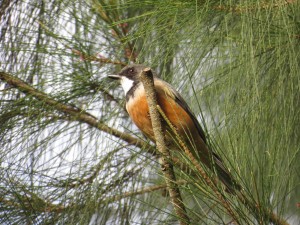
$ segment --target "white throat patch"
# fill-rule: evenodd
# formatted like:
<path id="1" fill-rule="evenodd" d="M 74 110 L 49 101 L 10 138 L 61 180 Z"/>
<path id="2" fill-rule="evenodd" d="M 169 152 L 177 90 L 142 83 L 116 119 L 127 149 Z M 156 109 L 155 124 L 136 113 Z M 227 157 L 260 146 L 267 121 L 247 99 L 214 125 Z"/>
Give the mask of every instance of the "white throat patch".
<path id="1" fill-rule="evenodd" d="M 129 79 L 126 77 L 122 76 L 121 78 L 121 82 L 120 80 L 123 89 L 125 93 L 125 97 L 128 92 L 133 86 L 134 81 L 130 79 Z"/>

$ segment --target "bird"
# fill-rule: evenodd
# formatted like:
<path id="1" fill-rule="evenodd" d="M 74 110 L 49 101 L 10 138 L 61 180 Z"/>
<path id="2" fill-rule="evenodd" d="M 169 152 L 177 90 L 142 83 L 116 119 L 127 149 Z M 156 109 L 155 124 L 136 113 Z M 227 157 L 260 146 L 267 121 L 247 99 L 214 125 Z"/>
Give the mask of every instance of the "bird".
<path id="1" fill-rule="evenodd" d="M 157 74 L 152 69 L 154 84 L 158 104 L 179 135 L 192 151 L 194 156 L 202 162 L 209 169 L 216 172 L 218 178 L 225 186 L 227 192 L 232 193 L 240 189 L 240 187 L 231 175 L 225 166 L 222 160 L 208 145 L 206 136 L 200 124 L 188 105 L 181 95 L 167 82 L 159 78 Z M 148 67 L 142 64 L 131 64 L 126 66 L 117 74 L 108 75 L 109 78 L 119 81 L 124 91 L 126 100 L 126 109 L 131 119 L 144 135 L 155 143 L 155 138 L 152 127 L 149 111 L 149 107 L 147 101 L 144 87 L 139 77 L 142 71 Z M 168 144 L 168 148 L 178 150 L 179 148 L 171 134 L 166 131 L 165 137 Z"/>

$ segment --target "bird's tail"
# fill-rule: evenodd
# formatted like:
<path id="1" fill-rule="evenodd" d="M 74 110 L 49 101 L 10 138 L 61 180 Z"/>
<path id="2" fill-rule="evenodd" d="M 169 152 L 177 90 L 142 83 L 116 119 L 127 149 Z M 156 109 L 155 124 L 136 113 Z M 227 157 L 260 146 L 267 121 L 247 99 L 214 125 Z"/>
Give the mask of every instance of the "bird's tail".
<path id="1" fill-rule="evenodd" d="M 225 167 L 221 159 L 215 154 L 213 154 L 214 168 L 220 180 L 226 187 L 226 191 L 233 194 L 237 192 L 235 191 L 240 191 L 241 189 L 241 187 L 237 182 L 231 175 L 227 169 Z"/>

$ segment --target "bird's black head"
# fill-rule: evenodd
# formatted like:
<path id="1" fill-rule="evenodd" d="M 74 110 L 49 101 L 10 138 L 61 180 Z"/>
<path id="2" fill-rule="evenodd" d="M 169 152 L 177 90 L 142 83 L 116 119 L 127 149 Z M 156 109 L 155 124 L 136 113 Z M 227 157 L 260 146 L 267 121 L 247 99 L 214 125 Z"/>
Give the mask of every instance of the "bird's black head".
<path id="1" fill-rule="evenodd" d="M 139 76 L 142 71 L 142 70 L 146 68 L 146 66 L 139 64 L 132 64 L 123 68 L 118 74 L 114 75 L 109 75 L 110 78 L 120 80 L 120 82 L 124 90 L 125 94 L 126 95 L 130 89 L 131 89 L 140 82 L 139 77 Z"/>
<path id="2" fill-rule="evenodd" d="M 131 64 L 133 65 L 129 65 L 123 68 L 118 74 L 118 75 L 126 77 L 129 79 L 134 80 L 134 81 L 139 79 L 139 75 L 142 71 L 142 70 L 146 68 L 147 67 L 141 64 Z"/>

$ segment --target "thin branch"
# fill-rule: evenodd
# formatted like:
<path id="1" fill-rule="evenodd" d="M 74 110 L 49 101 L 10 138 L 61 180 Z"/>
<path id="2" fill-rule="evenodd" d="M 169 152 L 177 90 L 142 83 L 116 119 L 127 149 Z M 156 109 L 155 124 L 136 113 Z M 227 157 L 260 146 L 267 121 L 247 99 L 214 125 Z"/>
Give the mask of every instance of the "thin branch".
<path id="1" fill-rule="evenodd" d="M 88 55 L 78 50 L 70 48 L 71 47 L 65 46 L 67 47 L 75 54 L 79 56 L 81 60 L 89 61 L 93 61 L 103 63 L 117 65 L 126 66 L 127 64 L 123 62 L 119 61 L 114 61 L 104 57 L 99 57 L 92 55 Z"/>
<path id="2" fill-rule="evenodd" d="M 29 193 L 25 196 L 19 196 L 19 198 L 24 199 L 26 199 L 26 201 L 22 202 L 22 204 L 17 203 L 15 200 L 10 200 L 3 198 L 0 197 L 0 203 L 1 203 L 9 207 L 12 207 L 16 209 L 20 209 L 26 207 L 30 207 L 31 210 L 33 205 L 37 205 L 34 209 L 40 212 L 47 212 L 60 213 L 66 210 L 68 210 L 76 205 L 77 208 L 78 206 L 77 204 L 71 203 L 69 205 L 55 204 L 51 203 L 45 199 L 44 199 L 40 196 L 31 192 L 27 192 Z M 160 185 L 155 185 L 147 187 L 142 188 L 136 191 L 130 192 L 126 192 L 122 194 L 109 197 L 100 200 L 98 204 L 103 204 L 103 203 L 107 204 L 113 202 L 118 201 L 122 199 L 130 197 L 144 194 L 168 188 L 166 184 L 162 184 Z M 185 180 L 180 180 L 175 183 L 178 185 L 183 185 L 187 183 Z M 82 207 L 83 207 L 83 205 L 79 206 Z"/>
<path id="3" fill-rule="evenodd" d="M 134 192 L 126 192 L 120 195 L 115 195 L 117 196 L 110 197 L 101 201 L 106 203 L 118 201 L 124 198 L 125 198 L 138 195 L 144 194 L 152 192 L 159 190 L 168 188 L 166 183 L 161 185 L 156 185 L 148 187 L 142 188 Z M 180 180 L 175 183 L 178 185 L 183 185 L 187 183 L 185 180 Z"/>
<path id="4" fill-rule="evenodd" d="M 144 148 L 147 151 L 153 155 L 156 153 L 151 149 L 145 148 L 148 144 L 126 133 L 120 131 L 116 129 L 112 128 L 101 122 L 94 116 L 84 110 L 79 108 L 75 106 L 65 104 L 58 101 L 50 97 L 45 93 L 34 88 L 30 85 L 24 81 L 5 72 L 0 72 L 0 80 L 2 80 L 8 84 L 16 88 L 20 91 L 27 95 L 34 97 L 40 101 L 52 107 L 58 111 L 72 117 L 74 120 L 85 123 L 91 126 L 121 139 L 131 145 L 134 145 L 140 148 Z"/>
<path id="5" fill-rule="evenodd" d="M 65 48 L 69 49 L 75 54 L 79 56 L 81 60 L 89 61 L 93 61 L 102 63 L 109 64 L 125 66 L 128 65 L 125 63 L 120 61 L 116 61 L 103 57 L 98 57 L 94 55 L 91 56 L 73 48 L 66 44 L 62 43 L 65 47 Z M 38 21 L 40 27 L 41 27 L 47 32 L 53 36 L 55 36 L 51 30 L 51 29 L 46 26 L 44 22 L 40 20 L 41 21 Z"/>
<path id="6" fill-rule="evenodd" d="M 117 39 L 120 43 L 125 45 L 124 48 L 124 54 L 127 59 L 133 62 L 136 62 L 136 58 L 137 54 L 134 50 L 133 43 L 127 41 L 126 37 L 128 32 L 128 25 L 126 22 L 126 27 L 124 27 L 124 24 L 120 26 L 121 30 L 115 25 L 116 21 L 120 21 L 120 18 L 113 18 L 112 14 L 108 14 L 106 8 L 105 4 L 102 2 L 97 1 L 93 0 L 92 2 L 92 6 L 105 23 L 107 23 L 110 27 L 111 25 L 112 32 L 112 36 Z"/>
<path id="7" fill-rule="evenodd" d="M 152 126 L 156 142 L 157 148 L 161 155 L 161 160 L 160 160 L 165 179 L 172 203 L 176 213 L 179 218 L 181 225 L 185 225 L 190 223 L 190 221 L 183 203 L 179 188 L 176 182 L 176 179 L 172 164 L 170 162 L 171 157 L 169 151 L 166 146 L 164 138 L 163 127 L 161 121 L 161 117 L 156 107 L 157 105 L 157 100 L 156 93 L 154 88 L 154 84 L 153 75 L 150 68 L 145 68 L 140 75 L 140 79 L 143 84 L 146 94 Z"/>

